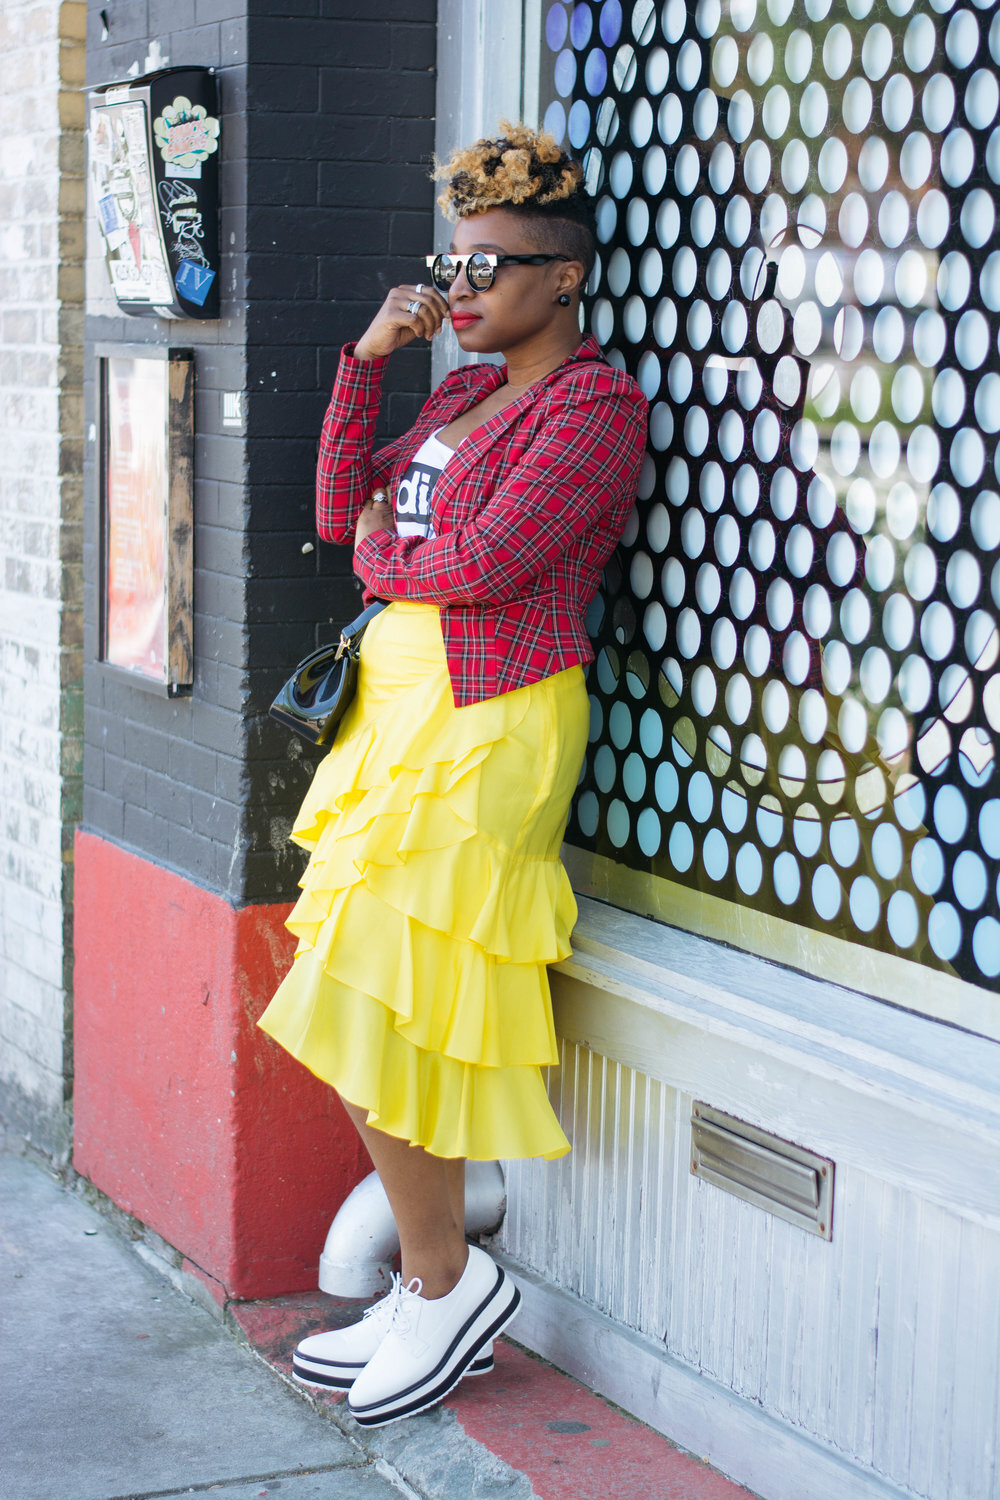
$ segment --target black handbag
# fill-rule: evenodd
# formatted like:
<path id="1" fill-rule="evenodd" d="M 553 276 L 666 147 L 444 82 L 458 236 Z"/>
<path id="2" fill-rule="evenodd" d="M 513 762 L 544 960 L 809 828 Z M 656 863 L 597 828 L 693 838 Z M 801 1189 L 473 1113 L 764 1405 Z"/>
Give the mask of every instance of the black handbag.
<path id="1" fill-rule="evenodd" d="M 377 600 L 342 629 L 339 642 L 320 647 L 301 661 L 275 698 L 269 710 L 271 716 L 313 744 L 324 745 L 332 742 L 339 724 L 355 695 L 362 637 L 370 621 L 387 606 Z"/>

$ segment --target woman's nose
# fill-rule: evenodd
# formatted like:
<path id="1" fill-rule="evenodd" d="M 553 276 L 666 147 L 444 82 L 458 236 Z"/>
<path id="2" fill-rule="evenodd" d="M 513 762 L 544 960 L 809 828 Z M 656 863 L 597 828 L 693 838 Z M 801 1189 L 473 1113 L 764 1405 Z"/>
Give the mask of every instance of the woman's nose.
<path id="1" fill-rule="evenodd" d="M 467 278 L 466 269 L 467 262 L 459 260 L 459 269 L 449 291 L 449 302 L 455 297 L 466 298 L 474 294 L 475 290 Z"/>

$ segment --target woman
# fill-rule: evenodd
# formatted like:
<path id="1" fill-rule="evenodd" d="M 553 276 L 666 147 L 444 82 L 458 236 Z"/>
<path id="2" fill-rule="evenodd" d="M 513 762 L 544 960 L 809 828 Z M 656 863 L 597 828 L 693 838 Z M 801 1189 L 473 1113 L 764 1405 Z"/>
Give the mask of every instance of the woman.
<path id="1" fill-rule="evenodd" d="M 344 349 L 322 435 L 318 474 L 318 529 L 325 540 L 354 543 L 355 569 L 369 596 L 390 602 L 364 636 L 359 693 L 303 804 L 292 835 L 313 852 L 289 926 L 300 939 L 295 962 L 260 1025 L 339 1093 L 382 1179 L 399 1231 L 402 1269 L 391 1293 L 350 1328 L 311 1336 L 295 1351 L 294 1372 L 309 1384 L 350 1391 L 349 1407 L 362 1425 L 378 1425 L 433 1405 L 466 1374 L 492 1368 L 492 1338 L 513 1318 L 520 1295 L 507 1275 L 464 1237 L 464 1160 L 562 1154 L 570 1148 L 547 1099 L 540 1069 L 557 1061 L 545 965 L 567 955 L 576 907 L 558 854 L 586 743 L 589 709 L 582 668 L 592 657 L 583 617 L 634 501 L 645 436 L 645 402 L 633 380 L 606 364 L 595 341 L 580 338 L 579 298 L 595 255 L 592 209 L 579 169 L 548 136 L 502 122 L 502 135 L 458 154 L 438 173 L 448 181 L 440 202 L 456 225 L 450 254 L 429 260 L 433 283 L 396 287 L 357 344 Z M 447 375 L 407 434 L 372 454 L 382 374 L 392 353 L 418 337 L 435 338 L 448 316 L 462 350 L 503 354 L 506 364 L 469 364 Z"/>

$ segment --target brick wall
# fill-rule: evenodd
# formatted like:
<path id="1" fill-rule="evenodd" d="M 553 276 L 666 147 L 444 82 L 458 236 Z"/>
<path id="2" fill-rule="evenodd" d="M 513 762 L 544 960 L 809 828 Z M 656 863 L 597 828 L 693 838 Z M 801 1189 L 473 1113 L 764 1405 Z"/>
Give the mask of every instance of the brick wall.
<path id="1" fill-rule="evenodd" d="M 214 65 L 218 74 L 222 131 L 220 175 L 223 304 L 219 320 L 178 322 L 121 314 L 111 292 L 92 203 L 88 218 L 85 377 L 85 737 L 83 825 L 193 877 L 198 883 L 225 889 L 240 861 L 244 666 L 242 535 L 246 503 L 244 438 L 238 430 L 222 428 L 222 392 L 245 389 L 245 256 L 247 33 L 246 0 L 143 0 L 109 7 L 91 9 L 88 19 L 87 74 L 91 83 L 120 79 L 164 65 Z M 192 696 L 172 699 L 157 696 L 99 665 L 96 344 L 191 346 L 195 352 L 195 678 Z"/>
<path id="2" fill-rule="evenodd" d="M 249 623 L 250 787 L 244 893 L 249 900 L 267 901 L 291 894 L 302 857 L 284 841 L 316 759 L 266 718 L 266 706 L 290 666 L 361 606 L 348 551 L 319 542 L 314 531 L 313 476 L 318 436 L 342 344 L 359 336 L 392 284 L 421 279 L 420 255 L 431 249 L 433 189 L 427 173 L 434 142 L 436 7 L 432 0 L 386 0 L 366 20 L 360 7 L 337 0 L 288 0 L 291 14 L 262 16 L 251 23 L 251 53 L 270 62 L 251 71 L 249 100 L 248 287 L 249 494 L 247 607 Z M 390 366 L 381 421 L 382 438 L 406 428 L 430 387 L 429 351 L 423 346 L 402 352 Z"/>
<path id="3" fill-rule="evenodd" d="M 79 815 L 81 731 L 81 462 L 83 111 L 79 88 L 83 81 L 85 5 L 74 0 L 5 0 L 0 20 L 5 105 L 0 121 L 0 713 L 0 1100 L 48 1149 L 63 1150 L 67 1126 L 65 1104 L 71 1088 L 71 856 L 73 829 Z"/>
<path id="4" fill-rule="evenodd" d="M 95 446 L 88 445 L 85 826 L 240 902 L 287 900 L 301 864 L 284 839 L 315 760 L 266 718 L 266 707 L 283 676 L 323 630 L 352 610 L 357 597 L 347 557 L 314 538 L 312 485 L 317 439 L 340 343 L 359 332 L 393 280 L 416 274 L 411 256 L 430 245 L 432 191 L 425 174 L 433 134 L 435 19 L 434 0 L 396 0 L 378 7 L 379 20 L 356 20 L 358 7 L 333 0 L 291 0 L 248 9 L 244 0 L 148 0 L 148 5 L 109 8 L 110 32 L 103 40 L 98 12 L 91 12 L 88 69 L 94 81 L 124 76 L 133 60 L 142 68 L 153 37 L 169 62 L 217 65 L 222 109 L 222 316 L 216 324 L 173 323 L 120 317 L 110 302 L 96 242 L 88 259 L 88 342 L 154 340 L 196 348 L 195 681 L 191 698 L 160 700 L 97 664 Z M 430 363 L 422 350 L 399 360 L 385 419 L 397 431 L 427 388 Z M 222 391 L 246 391 L 246 434 L 221 428 Z M 87 422 L 94 421 L 93 360 L 88 352 Z"/>

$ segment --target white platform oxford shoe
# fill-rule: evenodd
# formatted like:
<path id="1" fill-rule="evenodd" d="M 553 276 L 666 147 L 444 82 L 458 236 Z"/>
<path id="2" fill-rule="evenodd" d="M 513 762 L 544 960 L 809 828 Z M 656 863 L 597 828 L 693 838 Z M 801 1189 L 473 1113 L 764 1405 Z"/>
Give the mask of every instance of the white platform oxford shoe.
<path id="1" fill-rule="evenodd" d="M 478 1247 L 471 1246 L 463 1275 L 452 1291 L 438 1299 L 426 1299 L 419 1295 L 420 1279 L 399 1287 L 389 1314 L 389 1325 L 377 1349 L 351 1386 L 347 1404 L 359 1425 L 370 1427 L 383 1425 L 432 1407 L 451 1391 L 515 1316 L 522 1298 L 513 1280 Z"/>
<path id="2" fill-rule="evenodd" d="M 403 1289 L 400 1276 L 395 1275 L 391 1291 L 365 1311 L 361 1319 L 352 1325 L 308 1336 L 299 1343 L 293 1355 L 292 1366 L 293 1375 L 301 1383 L 316 1389 L 348 1391 L 378 1349 L 392 1322 L 395 1305 Z M 494 1369 L 492 1339 L 475 1358 L 464 1374 L 471 1376 L 486 1374 Z"/>

